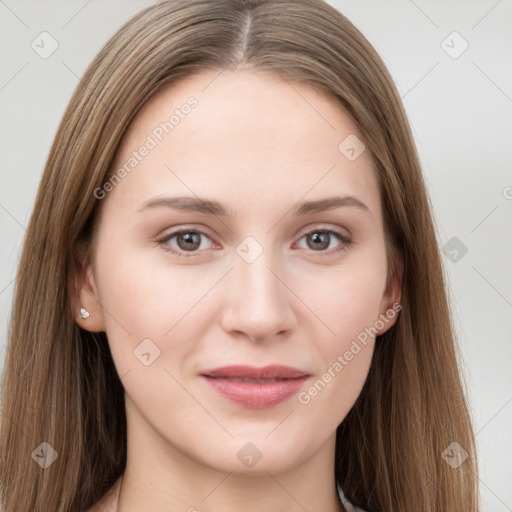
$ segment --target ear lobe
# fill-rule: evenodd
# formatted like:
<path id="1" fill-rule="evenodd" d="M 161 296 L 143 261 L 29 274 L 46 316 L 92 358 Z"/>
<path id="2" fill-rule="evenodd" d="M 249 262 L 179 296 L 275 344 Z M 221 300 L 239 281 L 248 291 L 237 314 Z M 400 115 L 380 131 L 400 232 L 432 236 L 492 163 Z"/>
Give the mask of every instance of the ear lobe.
<path id="1" fill-rule="evenodd" d="M 401 253 L 398 250 L 395 255 L 394 263 L 392 273 L 389 278 L 381 303 L 380 317 L 381 321 L 384 325 L 382 328 L 379 328 L 377 335 L 382 335 L 393 326 L 402 307 L 400 303 L 402 296 L 402 287 L 404 267 L 403 258 Z"/>
<path id="2" fill-rule="evenodd" d="M 103 312 L 96 285 L 93 270 L 88 255 L 88 247 L 83 244 L 75 248 L 73 267 L 69 281 L 69 292 L 72 314 L 77 324 L 82 328 L 91 332 L 100 332 L 105 331 L 105 325 Z"/>

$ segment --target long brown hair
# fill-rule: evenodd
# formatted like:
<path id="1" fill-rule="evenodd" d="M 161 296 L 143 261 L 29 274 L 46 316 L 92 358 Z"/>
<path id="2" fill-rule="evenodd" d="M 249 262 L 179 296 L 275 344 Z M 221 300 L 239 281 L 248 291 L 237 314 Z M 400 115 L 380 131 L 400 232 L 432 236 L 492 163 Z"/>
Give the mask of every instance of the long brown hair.
<path id="1" fill-rule="evenodd" d="M 381 192 L 391 277 L 395 253 L 403 256 L 402 310 L 396 324 L 377 339 L 369 376 L 356 403 L 337 430 L 335 473 L 338 482 L 350 502 L 368 511 L 475 512 L 479 510 L 477 461 L 473 433 L 430 205 L 411 130 L 398 92 L 378 53 L 346 17 L 320 0 L 173 0 L 152 5 L 135 15 L 109 40 L 87 69 L 68 104 L 48 157 L 25 238 L 16 281 L 2 389 L 0 444 L 0 500 L 6 512 L 84 511 L 97 501 L 122 473 L 126 462 L 126 424 L 123 387 L 114 367 L 105 333 L 91 333 L 79 328 L 70 307 L 70 278 L 76 270 L 74 251 L 78 244 L 91 241 L 100 203 L 93 192 L 108 180 L 114 156 L 128 125 L 145 101 L 170 81 L 203 70 L 235 69 L 240 65 L 276 72 L 285 80 L 305 82 L 334 97 L 359 128 L 375 161 Z M 456 468 L 444 461 L 443 451 L 456 441 L 469 457 Z M 55 450 L 58 458 L 45 469 L 35 462 L 50 459 Z"/>

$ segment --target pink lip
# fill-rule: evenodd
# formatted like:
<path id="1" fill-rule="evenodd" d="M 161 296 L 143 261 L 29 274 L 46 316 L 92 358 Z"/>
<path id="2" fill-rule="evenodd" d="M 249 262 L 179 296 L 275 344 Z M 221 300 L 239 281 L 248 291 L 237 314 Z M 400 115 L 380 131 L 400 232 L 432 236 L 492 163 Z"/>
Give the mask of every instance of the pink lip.
<path id="1" fill-rule="evenodd" d="M 248 366 L 238 365 L 206 371 L 201 374 L 213 389 L 234 402 L 249 408 L 269 408 L 279 403 L 299 391 L 309 374 L 288 366 L 274 365 L 258 368 Z"/>

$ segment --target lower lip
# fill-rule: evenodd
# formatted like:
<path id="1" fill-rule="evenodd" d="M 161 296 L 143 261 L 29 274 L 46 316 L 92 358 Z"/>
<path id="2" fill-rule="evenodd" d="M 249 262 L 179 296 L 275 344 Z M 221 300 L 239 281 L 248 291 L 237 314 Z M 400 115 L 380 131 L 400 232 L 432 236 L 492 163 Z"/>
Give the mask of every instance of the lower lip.
<path id="1" fill-rule="evenodd" d="M 246 382 L 233 380 L 225 378 L 215 378 L 203 376 L 213 389 L 232 401 L 245 407 L 258 409 L 271 407 L 285 400 L 299 391 L 307 377 L 305 376 L 298 378 L 269 381 L 268 383 L 256 382 Z"/>

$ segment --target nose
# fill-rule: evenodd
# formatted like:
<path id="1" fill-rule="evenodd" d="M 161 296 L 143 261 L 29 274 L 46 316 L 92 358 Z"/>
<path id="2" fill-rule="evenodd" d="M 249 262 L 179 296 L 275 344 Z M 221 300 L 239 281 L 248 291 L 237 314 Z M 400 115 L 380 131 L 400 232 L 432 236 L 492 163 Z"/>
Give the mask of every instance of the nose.
<path id="1" fill-rule="evenodd" d="M 226 307 L 223 312 L 222 323 L 224 330 L 233 336 L 246 337 L 256 342 L 270 341 L 289 336 L 296 324 L 296 316 L 293 309 L 293 301 L 294 295 L 287 285 L 286 273 L 282 265 L 276 265 L 276 261 L 269 252 L 265 251 L 254 261 L 249 263 L 235 254 L 234 267 L 227 277 L 228 298 Z"/>

